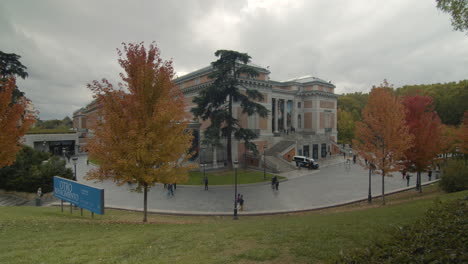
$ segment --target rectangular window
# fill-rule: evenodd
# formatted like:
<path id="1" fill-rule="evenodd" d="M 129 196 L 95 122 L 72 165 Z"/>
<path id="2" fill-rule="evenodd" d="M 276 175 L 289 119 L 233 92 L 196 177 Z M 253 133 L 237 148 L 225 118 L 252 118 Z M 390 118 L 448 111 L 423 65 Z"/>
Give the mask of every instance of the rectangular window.
<path id="1" fill-rule="evenodd" d="M 331 126 L 330 121 L 330 114 L 331 113 L 327 112 L 325 114 L 325 127 L 326 129 L 331 127 L 330 124 Z"/>
<path id="2" fill-rule="evenodd" d="M 321 145 L 321 157 L 324 158 L 327 156 L 326 148 L 326 144 L 324 143 L 322 144 Z"/>

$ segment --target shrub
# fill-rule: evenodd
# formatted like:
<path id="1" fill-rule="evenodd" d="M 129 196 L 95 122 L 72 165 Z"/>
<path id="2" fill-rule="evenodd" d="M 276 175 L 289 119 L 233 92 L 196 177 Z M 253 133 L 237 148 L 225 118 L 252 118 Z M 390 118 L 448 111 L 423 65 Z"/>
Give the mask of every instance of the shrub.
<path id="1" fill-rule="evenodd" d="M 440 180 L 439 185 L 444 191 L 449 192 L 453 192 L 460 191 L 468 189 L 468 167 L 464 165 L 464 162 L 460 160 L 453 160 L 448 163 L 448 165 L 443 169 L 443 173 Z"/>
<path id="2" fill-rule="evenodd" d="M 343 256 L 332 262 L 337 263 L 426 263 L 468 263 L 468 219 L 468 198 L 465 198 L 444 204 L 437 202 L 435 206 L 428 210 L 424 218 L 414 224 L 404 227 L 399 227 L 392 235 L 391 239 L 382 242 L 376 243 L 365 249 L 360 249 Z"/>
<path id="3" fill-rule="evenodd" d="M 23 192 L 36 192 L 39 187 L 41 187 L 44 193 L 51 192 L 53 189 L 53 176 L 58 176 L 70 179 L 74 176 L 71 169 L 65 167 L 65 161 L 57 157 L 53 157 L 49 158 L 49 154 L 35 150 L 29 147 L 25 146 L 17 155 L 17 159 L 13 165 L 0 169 L 0 189 Z"/>

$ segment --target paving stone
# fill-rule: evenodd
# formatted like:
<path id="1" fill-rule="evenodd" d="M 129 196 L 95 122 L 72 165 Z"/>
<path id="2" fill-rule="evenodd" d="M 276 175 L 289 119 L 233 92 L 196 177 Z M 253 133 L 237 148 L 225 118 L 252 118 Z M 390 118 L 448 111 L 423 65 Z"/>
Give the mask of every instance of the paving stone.
<path id="1" fill-rule="evenodd" d="M 238 186 L 238 192 L 243 194 L 245 202 L 245 212 L 269 212 L 308 209 L 340 203 L 367 197 L 368 187 L 368 171 L 363 169 L 357 164 L 352 164 L 349 170 L 345 168 L 343 159 L 332 158 L 328 161 L 322 161 L 323 166 L 318 170 L 311 170 L 303 169 L 281 174 L 289 179 L 280 183 L 279 191 L 272 190 L 270 183 L 261 184 L 243 185 Z M 210 186 L 208 191 L 204 191 L 204 186 L 187 186 L 177 185 L 174 196 L 168 196 L 162 185 L 158 184 L 148 192 L 148 209 L 163 212 L 180 212 L 229 213 L 233 211 L 234 203 L 234 186 Z M 105 206 L 133 209 L 143 209 L 143 194 L 130 191 L 131 185 L 116 186 L 111 180 L 96 184 L 92 181 L 85 181 L 84 177 L 87 171 L 95 167 L 93 164 L 86 165 L 87 156 L 79 156 L 77 167 L 78 181 L 93 186 L 105 189 Z M 392 177 L 385 177 L 385 191 L 388 192 L 406 187 L 406 180 L 402 179 L 401 174 L 397 173 Z M 381 175 L 375 174 L 371 176 L 372 182 L 372 195 L 381 195 Z M 415 185 L 415 177 L 411 177 L 411 186 Z M 423 173 L 423 182 L 427 182 L 427 175 Z M 66 165 L 72 168 L 72 163 Z"/>

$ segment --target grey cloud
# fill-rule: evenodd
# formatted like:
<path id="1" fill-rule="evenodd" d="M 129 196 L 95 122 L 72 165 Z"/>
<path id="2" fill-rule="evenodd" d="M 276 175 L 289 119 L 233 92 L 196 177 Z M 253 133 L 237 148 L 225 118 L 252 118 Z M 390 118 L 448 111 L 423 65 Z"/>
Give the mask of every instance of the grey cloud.
<path id="1" fill-rule="evenodd" d="M 284 80 L 308 74 L 332 81 L 337 85 L 336 93 L 366 91 L 386 78 L 397 86 L 406 84 L 454 81 L 467 78 L 468 68 L 468 39 L 464 33 L 452 31 L 449 17 L 436 9 L 434 1 L 410 1 L 398 0 L 381 2 L 336 0 L 332 1 L 217 1 L 33 1 L 27 2 L 8 0 L 0 3 L 0 50 L 7 52 L 13 52 L 22 56 L 22 62 L 27 66 L 30 77 L 19 82 L 20 87 L 40 110 L 42 119 L 61 118 L 91 101 L 91 93 L 85 85 L 95 79 L 107 78 L 116 84 L 119 80 L 116 48 L 121 47 L 121 42 L 156 41 L 164 59 L 173 59 L 175 70 L 180 73 L 186 73 L 205 66 L 215 59 L 214 52 L 218 49 L 234 49 L 249 53 L 255 63 L 270 67 L 273 80 Z"/>

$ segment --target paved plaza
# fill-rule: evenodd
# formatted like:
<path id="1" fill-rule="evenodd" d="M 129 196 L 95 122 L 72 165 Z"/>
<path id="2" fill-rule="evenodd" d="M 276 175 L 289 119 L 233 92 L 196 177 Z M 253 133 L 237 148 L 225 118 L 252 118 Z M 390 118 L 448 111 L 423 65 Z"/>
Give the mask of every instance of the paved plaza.
<path id="1" fill-rule="evenodd" d="M 346 169 L 342 160 L 336 158 L 329 166 L 321 166 L 320 170 L 296 170 L 281 175 L 286 176 L 287 180 L 280 183 L 278 191 L 272 189 L 270 183 L 261 183 L 238 186 L 238 192 L 244 196 L 245 203 L 244 211 L 239 214 L 249 214 L 282 212 L 311 209 L 339 204 L 355 200 L 367 198 L 368 188 L 368 172 L 357 164 L 351 164 L 350 168 Z M 232 214 L 234 205 L 234 186 L 210 186 L 208 191 L 204 191 L 204 186 L 188 186 L 178 185 L 174 196 L 168 196 L 166 191 L 160 183 L 150 190 L 148 194 L 148 210 L 153 212 L 197 214 Z M 143 204 L 143 193 L 130 192 L 130 185 L 116 186 L 112 181 L 96 182 L 83 180 L 86 173 L 95 166 L 91 164 L 86 164 L 87 156 L 79 156 L 77 167 L 77 177 L 79 182 L 105 189 L 105 206 L 109 207 L 138 210 L 142 210 Z M 399 173 L 392 177 L 385 177 L 385 193 L 406 188 L 406 182 Z M 376 174 L 371 176 L 372 180 L 372 195 L 381 195 L 381 175 Z M 423 183 L 428 181 L 427 173 L 422 175 Z M 410 186 L 415 186 L 415 177 L 414 175 L 410 181 Z M 69 162 L 66 166 L 73 167 Z"/>

